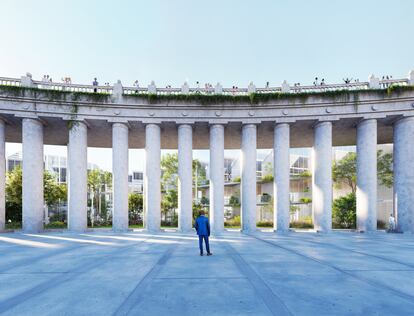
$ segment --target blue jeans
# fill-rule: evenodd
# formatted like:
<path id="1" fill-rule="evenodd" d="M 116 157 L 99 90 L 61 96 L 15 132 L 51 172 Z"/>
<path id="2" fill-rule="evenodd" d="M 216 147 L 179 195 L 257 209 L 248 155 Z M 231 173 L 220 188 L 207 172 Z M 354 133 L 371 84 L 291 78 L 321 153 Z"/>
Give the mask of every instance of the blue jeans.
<path id="1" fill-rule="evenodd" d="M 206 247 L 207 253 L 210 253 L 209 242 L 209 236 L 199 236 L 199 244 L 200 254 L 203 254 L 203 239 L 204 239 Z"/>

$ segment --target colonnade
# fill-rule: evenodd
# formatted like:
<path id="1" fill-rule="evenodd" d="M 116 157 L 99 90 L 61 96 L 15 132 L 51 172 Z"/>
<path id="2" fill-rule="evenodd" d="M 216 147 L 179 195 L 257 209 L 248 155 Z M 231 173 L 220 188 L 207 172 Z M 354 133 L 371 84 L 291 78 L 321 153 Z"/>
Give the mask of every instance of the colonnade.
<path id="1" fill-rule="evenodd" d="M 23 230 L 27 232 L 37 232 L 43 229 L 43 126 L 41 121 L 35 118 L 23 118 L 22 123 L 23 163 Z M 357 126 L 357 229 L 364 231 L 376 231 L 377 179 L 377 119 L 363 119 Z M 394 203 L 398 226 L 403 231 L 414 233 L 414 117 L 404 117 L 394 123 Z M 332 219 L 332 122 L 322 121 L 315 124 L 313 129 L 314 139 L 312 154 L 312 205 L 314 228 L 319 231 L 327 232 L 331 229 Z M 84 231 L 87 227 L 87 138 L 88 126 L 82 121 L 76 121 L 69 132 L 68 155 L 68 229 L 72 231 Z M 161 154 L 161 129 L 159 124 L 147 124 L 145 130 L 145 154 L 146 164 L 144 176 L 144 218 L 145 228 L 152 232 L 160 229 L 161 198 L 160 166 Z M 289 229 L 289 211 L 290 207 L 289 186 L 289 150 L 290 127 L 288 123 L 275 123 L 274 128 L 274 229 L 283 233 Z M 128 141 L 129 127 L 127 123 L 112 123 L 113 153 L 113 230 L 124 231 L 128 228 Z M 242 127 L 241 144 L 242 159 L 241 168 L 241 205 L 242 231 L 249 232 L 256 230 L 256 159 L 257 125 L 245 123 Z M 220 233 L 224 228 L 224 136 L 225 124 L 211 124 L 210 129 L 210 222 L 213 233 Z M 178 125 L 179 230 L 186 232 L 192 229 L 192 126 L 188 124 Z M 0 119 L 0 230 L 4 228 L 5 208 L 5 122 Z"/>

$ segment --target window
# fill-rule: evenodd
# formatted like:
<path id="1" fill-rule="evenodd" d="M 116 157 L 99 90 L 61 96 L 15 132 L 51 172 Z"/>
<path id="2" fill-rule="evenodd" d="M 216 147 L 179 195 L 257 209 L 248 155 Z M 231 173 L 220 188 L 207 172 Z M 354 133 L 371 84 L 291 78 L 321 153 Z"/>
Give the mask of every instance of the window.
<path id="1" fill-rule="evenodd" d="M 141 172 L 133 172 L 133 179 L 136 180 L 143 180 L 143 173 Z"/>

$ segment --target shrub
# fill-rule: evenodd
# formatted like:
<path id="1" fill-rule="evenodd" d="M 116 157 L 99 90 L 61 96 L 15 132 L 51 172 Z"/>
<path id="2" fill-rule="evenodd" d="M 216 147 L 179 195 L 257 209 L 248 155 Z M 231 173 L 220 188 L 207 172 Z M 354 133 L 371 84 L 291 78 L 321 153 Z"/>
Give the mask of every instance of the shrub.
<path id="1" fill-rule="evenodd" d="M 224 222 L 224 226 L 226 227 L 233 226 L 239 226 L 241 225 L 241 221 L 240 216 L 235 216 L 235 217 Z"/>
<path id="2" fill-rule="evenodd" d="M 177 220 L 173 219 L 172 221 L 161 221 L 161 226 L 166 227 L 178 227 L 178 217 Z"/>
<path id="3" fill-rule="evenodd" d="M 54 222 L 50 222 L 50 223 L 45 225 L 45 228 L 50 229 L 50 228 L 59 229 L 63 229 L 67 228 L 67 224 L 61 221 L 52 221 Z"/>
<path id="4" fill-rule="evenodd" d="M 273 221 L 258 221 L 256 225 L 258 227 L 273 227 Z"/>
<path id="5" fill-rule="evenodd" d="M 11 221 L 13 222 L 6 222 L 5 227 L 7 229 L 21 229 L 22 227 L 22 223 L 20 222 L 15 222 Z"/>
<path id="6" fill-rule="evenodd" d="M 268 174 L 264 176 L 263 175 L 261 179 L 262 183 L 266 183 L 273 182 L 274 178 L 273 175 L 269 174 Z"/>
<path id="7" fill-rule="evenodd" d="M 312 216 L 308 216 L 296 221 L 290 222 L 290 228 L 313 228 Z"/>
<path id="8" fill-rule="evenodd" d="M 333 228 L 345 228 L 347 229 L 356 227 L 356 197 L 354 192 L 349 194 L 338 198 L 334 200 L 332 208 L 332 224 Z"/>
<path id="9" fill-rule="evenodd" d="M 54 214 L 50 216 L 49 217 L 49 222 L 65 222 L 66 220 L 66 214 Z"/>
<path id="10" fill-rule="evenodd" d="M 261 201 L 262 203 L 266 203 L 270 202 L 272 197 L 267 193 L 263 193 L 261 197 Z"/>
<path id="11" fill-rule="evenodd" d="M 232 195 L 229 200 L 229 205 L 233 207 L 239 207 L 240 205 L 239 197 L 237 196 Z"/>
<path id="12" fill-rule="evenodd" d="M 237 182 L 240 183 L 241 181 L 241 177 L 238 176 L 234 178 L 233 181 L 233 182 Z"/>
<path id="13" fill-rule="evenodd" d="M 381 220 L 377 220 L 377 229 L 386 229 L 388 228 L 387 224 L 383 221 Z"/>
<path id="14" fill-rule="evenodd" d="M 302 197 L 301 199 L 300 197 L 300 202 L 307 204 L 308 204 L 312 202 L 312 199 L 307 197 Z"/>

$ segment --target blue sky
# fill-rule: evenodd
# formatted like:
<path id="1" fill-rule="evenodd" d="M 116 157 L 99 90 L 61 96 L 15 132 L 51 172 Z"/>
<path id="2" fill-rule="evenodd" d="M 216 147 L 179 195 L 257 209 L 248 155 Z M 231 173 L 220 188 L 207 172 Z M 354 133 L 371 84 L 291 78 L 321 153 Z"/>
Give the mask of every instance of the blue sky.
<path id="1" fill-rule="evenodd" d="M 251 80 L 258 86 L 264 86 L 267 80 L 272 85 L 279 85 L 285 79 L 292 83 L 310 84 L 315 76 L 325 78 L 326 82 L 340 82 L 345 76 L 366 80 L 371 72 L 379 76 L 386 74 L 396 77 L 406 77 L 410 69 L 414 69 L 414 41 L 412 37 L 414 26 L 414 1 L 408 0 L 385 1 L 381 0 L 330 0 L 300 1 L 258 0 L 254 1 L 234 0 L 186 0 L 116 1 L 0 0 L 0 76 L 18 77 L 30 71 L 37 80 L 47 73 L 56 81 L 65 76 L 70 76 L 75 83 L 90 83 L 93 77 L 98 77 L 100 83 L 108 82 L 112 83 L 120 78 L 126 87 L 138 78 L 141 86 L 145 86 L 153 79 L 158 86 L 179 86 L 187 79 L 192 86 L 196 81 L 213 83 L 220 82 L 226 86 L 247 86 Z M 91 157 L 103 157 L 92 150 Z"/>
<path id="2" fill-rule="evenodd" d="M 267 0 L 248 1 L 218 0 L 197 1 L 193 0 L 108 1 L 2 0 L 0 6 L 0 31 L 2 42 L 0 53 L 0 76 L 19 76 L 28 71 L 38 78 L 47 73 L 57 80 L 64 76 L 71 76 L 74 82 L 87 83 L 96 75 L 101 83 L 122 80 L 125 85 L 131 85 L 136 78 L 145 86 L 153 79 L 160 87 L 168 84 L 179 86 L 187 79 L 192 85 L 196 81 L 245 86 L 251 81 L 263 86 L 267 80 L 277 86 L 285 79 L 291 82 L 311 83 L 316 75 L 324 78 L 329 82 L 337 82 L 347 76 L 365 80 L 371 72 L 378 75 L 390 74 L 396 77 L 405 77 L 410 69 L 414 68 L 414 42 L 411 37 L 414 17 L 414 1 L 350 0 L 287 1 Z"/>

